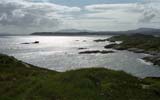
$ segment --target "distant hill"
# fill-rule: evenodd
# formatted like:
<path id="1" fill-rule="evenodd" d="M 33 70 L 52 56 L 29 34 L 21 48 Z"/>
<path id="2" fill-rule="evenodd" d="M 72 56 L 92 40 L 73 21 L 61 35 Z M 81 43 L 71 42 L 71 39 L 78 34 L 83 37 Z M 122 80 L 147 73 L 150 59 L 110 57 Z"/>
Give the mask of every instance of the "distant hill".
<path id="1" fill-rule="evenodd" d="M 8 33 L 0 33 L 0 36 L 7 36 L 12 35 L 14 34 Z"/>
<path id="2" fill-rule="evenodd" d="M 44 36 L 46 35 L 51 36 L 49 35 L 53 36 L 51 35 L 56 36 L 67 36 L 65 35 L 70 36 L 74 36 L 89 35 L 112 35 L 127 34 L 145 34 L 150 35 L 148 34 L 153 35 L 160 35 L 160 29 L 148 28 L 139 28 L 139 29 L 124 31 L 98 31 L 100 32 L 96 31 L 98 32 L 93 31 L 83 30 L 72 29 L 62 30 L 55 32 L 37 32 L 30 34 L 33 35 L 44 35 Z"/>
<path id="3" fill-rule="evenodd" d="M 160 29 L 150 28 L 141 28 L 134 30 L 129 30 L 125 32 L 127 33 L 135 33 L 148 34 L 160 34 Z"/>
<path id="4" fill-rule="evenodd" d="M 56 32 L 64 32 L 69 33 L 69 32 L 73 33 L 80 32 L 92 32 L 89 30 L 84 30 L 72 29 L 62 29 L 64 30 L 60 30 Z"/>

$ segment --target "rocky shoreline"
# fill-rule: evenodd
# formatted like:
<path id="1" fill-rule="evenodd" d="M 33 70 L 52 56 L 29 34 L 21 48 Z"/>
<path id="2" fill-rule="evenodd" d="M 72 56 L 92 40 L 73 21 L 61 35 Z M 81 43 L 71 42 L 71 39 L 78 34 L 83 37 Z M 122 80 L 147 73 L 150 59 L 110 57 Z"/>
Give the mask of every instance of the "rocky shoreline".
<path id="1" fill-rule="evenodd" d="M 126 35 L 114 36 L 108 39 L 104 39 L 111 42 L 114 41 L 121 41 L 123 42 L 119 44 L 115 43 L 115 42 L 108 45 L 104 46 L 104 48 L 109 49 L 123 50 L 127 50 L 135 53 L 143 53 L 151 55 L 143 58 L 142 59 L 148 62 L 150 62 L 154 64 L 155 65 L 159 65 L 160 67 L 160 49 L 159 51 L 160 47 L 160 39 L 156 39 L 160 37 L 152 37 L 154 36 L 149 37 L 147 34 L 147 36 L 145 35 L 137 34 L 135 35 L 128 36 Z M 151 43 L 149 44 L 150 43 L 143 45 L 143 42 L 144 44 L 146 40 L 146 42 L 148 41 Z M 156 45 L 155 47 L 154 40 L 156 41 Z M 137 41 L 141 41 L 136 43 L 135 43 L 136 41 L 137 38 Z M 146 46 L 150 46 L 150 48 L 148 47 Z M 153 47 L 152 45 L 153 43 Z M 157 47 L 158 45 L 159 47 Z"/>

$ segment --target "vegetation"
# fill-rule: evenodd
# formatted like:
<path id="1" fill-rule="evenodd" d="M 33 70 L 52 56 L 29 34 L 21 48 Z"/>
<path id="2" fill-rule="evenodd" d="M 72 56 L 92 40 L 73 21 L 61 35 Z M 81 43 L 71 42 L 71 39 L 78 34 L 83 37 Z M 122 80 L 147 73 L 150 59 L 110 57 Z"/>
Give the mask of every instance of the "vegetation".
<path id="1" fill-rule="evenodd" d="M 160 52 L 160 37 L 155 37 L 151 35 L 136 34 L 132 35 L 121 35 L 112 37 L 107 40 L 112 41 L 124 41 L 120 44 L 118 45 L 125 49 L 131 48 L 135 48 L 142 49 L 146 51 L 155 51 Z"/>
<path id="2" fill-rule="evenodd" d="M 61 73 L 60 72 L 52 71 L 45 69 L 36 67 L 32 65 L 16 60 L 15 58 L 4 55 L 0 55 L 0 87 L 1 85 L 0 92 L 0 100 L 160 100 L 160 79 L 158 78 L 154 79 L 154 78 L 139 79 L 128 74 L 122 71 L 115 71 L 102 68 L 93 68 L 74 70 L 69 71 Z"/>
<path id="3" fill-rule="evenodd" d="M 151 35 L 135 34 L 133 35 L 124 35 L 114 36 L 108 39 L 110 41 L 122 41 L 122 43 L 118 44 L 113 43 L 115 44 L 106 45 L 105 48 L 113 48 L 119 50 L 127 50 L 132 51 L 136 53 L 146 53 L 151 55 L 153 56 L 150 56 L 142 58 L 143 59 L 146 61 L 151 62 L 155 65 L 159 65 L 160 67 L 160 37 L 156 37 Z"/>

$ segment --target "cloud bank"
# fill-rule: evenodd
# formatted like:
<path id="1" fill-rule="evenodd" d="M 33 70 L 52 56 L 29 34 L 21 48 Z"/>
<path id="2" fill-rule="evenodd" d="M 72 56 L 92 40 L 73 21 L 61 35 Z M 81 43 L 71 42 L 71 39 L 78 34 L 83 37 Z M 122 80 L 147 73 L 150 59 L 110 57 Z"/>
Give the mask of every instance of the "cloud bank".
<path id="1" fill-rule="evenodd" d="M 160 22 L 160 6 L 159 8 L 160 1 L 158 0 L 146 0 L 143 2 L 132 3 L 104 4 L 99 4 L 85 5 L 82 7 L 72 6 L 68 6 L 57 4 L 52 3 L 47 0 L 0 0 L 0 31 L 3 32 L 8 32 L 8 33 L 12 32 L 16 34 L 25 34 L 37 31 L 56 31 L 57 29 L 70 28 L 84 29 L 95 30 L 124 30 L 136 28 L 141 27 L 152 27 L 159 28 Z"/>
<path id="2" fill-rule="evenodd" d="M 1 27 L 5 27 L 10 28 L 13 26 L 14 28 L 23 29 L 29 28 L 28 31 L 31 30 L 37 30 L 37 31 L 41 29 L 50 28 L 54 28 L 52 29 L 59 27 L 63 18 L 68 18 L 67 15 L 69 13 L 79 12 L 81 9 L 77 7 L 71 7 L 60 5 L 55 4 L 46 2 L 39 2 L 37 3 L 29 1 L 19 0 L 5 1 L 7 0 L 0 0 L 0 23 Z"/>

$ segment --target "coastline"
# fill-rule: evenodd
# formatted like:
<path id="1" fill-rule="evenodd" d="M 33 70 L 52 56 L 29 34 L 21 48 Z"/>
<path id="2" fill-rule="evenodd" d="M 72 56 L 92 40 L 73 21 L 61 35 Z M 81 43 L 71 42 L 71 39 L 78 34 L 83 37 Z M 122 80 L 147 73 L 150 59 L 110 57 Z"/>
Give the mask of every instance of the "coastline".
<path id="1" fill-rule="evenodd" d="M 107 41 L 114 42 L 110 44 L 105 46 L 106 47 L 103 47 L 107 49 L 110 48 L 118 50 L 126 50 L 136 53 L 142 53 L 150 55 L 141 59 L 145 60 L 146 62 L 150 62 L 154 64 L 155 65 L 156 65 L 160 66 L 160 39 L 159 37 L 155 37 L 151 35 L 135 34 L 133 35 L 124 35 L 114 36 L 108 39 L 105 39 L 105 41 Z M 122 43 L 116 44 L 118 43 L 114 43 L 117 41 L 122 41 Z"/>
<path id="2" fill-rule="evenodd" d="M 5 100 L 29 100 L 36 100 L 34 99 L 43 100 L 76 100 L 74 99 L 82 100 L 86 100 L 90 99 L 95 100 L 109 100 L 117 100 L 117 96 L 119 100 L 126 100 L 130 99 L 139 100 L 141 97 L 141 100 L 159 100 L 160 96 L 160 87 L 160 78 L 156 77 L 152 77 L 148 78 L 140 79 L 124 72 L 122 71 L 116 71 L 103 68 L 90 68 L 80 69 L 63 72 L 58 72 L 45 69 L 34 66 L 18 60 L 13 57 L 12 57 L 5 55 L 0 54 L 0 83 L 2 87 L 0 89 L 0 99 Z"/>

